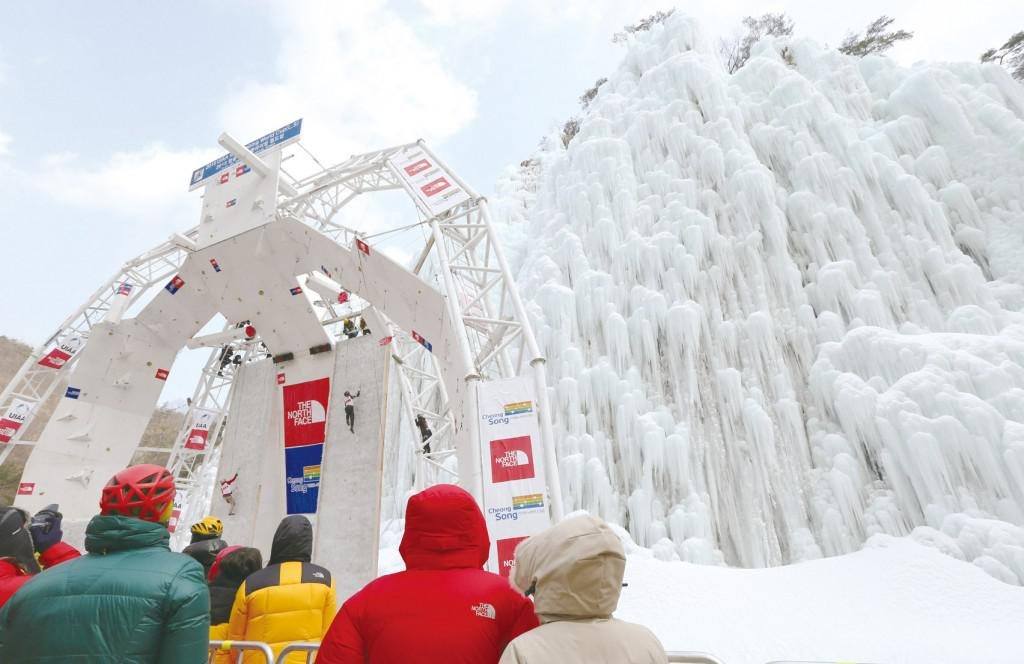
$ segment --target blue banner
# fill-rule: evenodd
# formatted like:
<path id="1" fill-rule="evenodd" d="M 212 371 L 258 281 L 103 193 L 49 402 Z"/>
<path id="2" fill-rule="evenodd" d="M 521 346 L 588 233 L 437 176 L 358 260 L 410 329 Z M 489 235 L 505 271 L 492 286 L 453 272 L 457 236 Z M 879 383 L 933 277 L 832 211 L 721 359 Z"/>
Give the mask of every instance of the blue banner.
<path id="1" fill-rule="evenodd" d="M 317 507 L 321 465 L 323 453 L 323 443 L 285 448 L 286 480 L 286 508 L 287 514 L 311 514 L 316 512 Z"/>
<path id="2" fill-rule="evenodd" d="M 263 136 L 247 144 L 246 147 L 254 153 L 258 154 L 274 147 L 282 147 L 298 140 L 301 130 L 302 118 Z M 222 171 L 238 163 L 238 159 L 232 154 L 227 154 L 194 171 L 190 181 L 190 191 L 195 189 Z"/>

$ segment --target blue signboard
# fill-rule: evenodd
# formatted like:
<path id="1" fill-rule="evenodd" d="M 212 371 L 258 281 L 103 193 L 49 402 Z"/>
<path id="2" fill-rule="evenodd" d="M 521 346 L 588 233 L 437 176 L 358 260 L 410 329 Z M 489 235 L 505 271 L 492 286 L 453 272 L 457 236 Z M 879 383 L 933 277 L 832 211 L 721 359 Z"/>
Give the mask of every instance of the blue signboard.
<path id="1" fill-rule="evenodd" d="M 324 445 L 321 443 L 309 445 L 285 448 L 286 482 L 286 513 L 291 514 L 316 513 L 320 480 L 320 472 Z"/>
<path id="2" fill-rule="evenodd" d="M 246 147 L 254 153 L 258 154 L 272 148 L 284 146 L 298 140 L 301 131 L 302 119 L 294 121 L 247 144 Z M 238 159 L 232 154 L 227 154 L 194 171 L 190 183 L 190 191 L 204 184 L 207 180 L 237 163 Z"/>

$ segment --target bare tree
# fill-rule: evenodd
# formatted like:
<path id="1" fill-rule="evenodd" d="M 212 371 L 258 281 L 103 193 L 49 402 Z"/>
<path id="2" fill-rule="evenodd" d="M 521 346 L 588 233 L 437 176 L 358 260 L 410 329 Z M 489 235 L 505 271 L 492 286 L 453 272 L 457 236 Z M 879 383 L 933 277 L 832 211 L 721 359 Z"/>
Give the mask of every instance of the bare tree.
<path id="1" fill-rule="evenodd" d="M 981 62 L 995 62 L 1008 68 L 1011 74 L 1015 79 L 1024 81 L 1024 31 L 1019 31 L 1010 37 L 1001 47 L 988 50 L 980 56 Z"/>
<path id="2" fill-rule="evenodd" d="M 596 97 L 600 87 L 609 80 L 605 77 L 601 77 L 595 82 L 594 86 L 586 90 L 579 98 L 579 102 L 582 108 L 584 109 L 588 108 L 590 104 Z"/>
<path id="3" fill-rule="evenodd" d="M 580 119 L 574 116 L 567 120 L 563 127 L 561 134 L 561 140 L 564 147 L 568 147 L 569 144 L 579 131 L 580 127 Z"/>
<path id="4" fill-rule="evenodd" d="M 895 19 L 884 15 L 876 19 L 868 25 L 863 35 L 859 33 L 849 33 L 837 49 L 844 54 L 861 57 L 871 54 L 883 53 L 893 47 L 897 42 L 911 39 L 914 35 L 913 32 L 901 29 L 889 31 L 889 27 L 894 23 Z"/>
<path id="5" fill-rule="evenodd" d="M 723 39 L 719 41 L 719 52 L 723 56 L 728 71 L 733 74 L 738 70 L 749 60 L 752 47 L 761 39 L 767 36 L 791 36 L 794 29 L 794 22 L 784 13 L 766 13 L 759 17 L 746 16 L 741 23 L 747 30 L 745 34 L 739 33 L 729 40 Z"/>
<path id="6" fill-rule="evenodd" d="M 632 25 L 624 26 L 623 30 L 614 34 L 612 40 L 613 43 L 621 43 L 626 41 L 628 35 L 648 30 L 656 24 L 662 23 L 674 13 L 675 9 L 673 8 L 666 11 L 660 10 Z"/>

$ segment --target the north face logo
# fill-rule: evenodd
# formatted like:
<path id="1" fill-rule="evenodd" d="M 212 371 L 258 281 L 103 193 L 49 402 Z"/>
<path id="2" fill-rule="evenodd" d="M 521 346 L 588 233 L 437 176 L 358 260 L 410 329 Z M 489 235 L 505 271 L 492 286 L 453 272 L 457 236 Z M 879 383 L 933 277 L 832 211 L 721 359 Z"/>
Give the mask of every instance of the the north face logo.
<path id="1" fill-rule="evenodd" d="M 325 422 L 326 418 L 326 412 L 324 406 L 320 402 L 313 400 L 306 400 L 298 403 L 298 408 L 288 412 L 288 417 L 296 426 L 302 426 Z"/>
<path id="2" fill-rule="evenodd" d="M 316 571 L 318 572 L 313 572 L 312 576 L 315 578 L 324 579 L 325 575 L 321 572 Z"/>
<path id="3" fill-rule="evenodd" d="M 477 616 L 494 620 L 496 619 L 496 612 L 494 606 L 488 603 L 480 603 L 471 607 L 474 614 Z"/>
<path id="4" fill-rule="evenodd" d="M 492 483 L 497 483 L 515 480 L 528 479 L 535 477 L 532 442 L 529 435 L 490 441 L 490 450 L 492 473 Z"/>

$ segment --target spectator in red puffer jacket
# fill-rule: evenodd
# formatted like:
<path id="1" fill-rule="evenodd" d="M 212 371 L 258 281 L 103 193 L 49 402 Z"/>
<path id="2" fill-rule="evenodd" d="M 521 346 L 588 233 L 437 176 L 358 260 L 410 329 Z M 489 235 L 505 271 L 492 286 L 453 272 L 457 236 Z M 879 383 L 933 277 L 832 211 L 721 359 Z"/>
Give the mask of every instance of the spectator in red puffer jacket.
<path id="1" fill-rule="evenodd" d="M 61 516 L 54 504 L 41 511 L 30 521 L 26 512 L 14 507 L 0 507 L 0 608 L 4 605 L 14 593 L 40 571 L 40 565 L 45 569 L 79 556 L 79 551 L 62 541 Z M 38 563 L 34 556 L 39 553 Z"/>
<path id="2" fill-rule="evenodd" d="M 506 645 L 517 636 L 539 625 L 531 601 L 512 588 L 506 579 L 481 569 L 488 558 L 490 543 L 482 513 L 473 498 L 459 487 L 439 484 L 411 497 L 406 510 L 405 532 L 399 549 L 408 570 L 375 579 L 344 603 L 323 640 L 316 664 L 414 664 L 418 663 L 475 664 L 496 663 Z"/>

